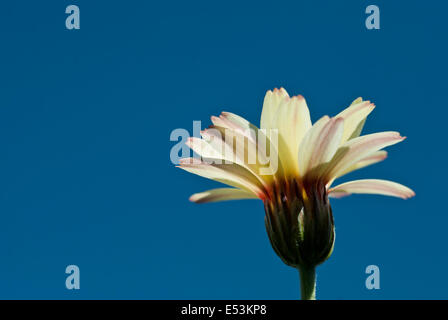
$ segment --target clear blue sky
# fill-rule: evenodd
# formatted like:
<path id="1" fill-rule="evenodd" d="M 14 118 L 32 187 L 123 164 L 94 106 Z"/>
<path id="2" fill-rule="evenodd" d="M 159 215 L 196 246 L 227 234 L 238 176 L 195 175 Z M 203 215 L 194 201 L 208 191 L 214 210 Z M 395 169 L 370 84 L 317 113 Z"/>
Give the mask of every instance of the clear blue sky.
<path id="1" fill-rule="evenodd" d="M 264 91 L 282 85 L 292 94 L 303 94 L 307 100 L 313 121 L 325 114 L 334 115 L 359 95 L 377 104 L 365 127 L 365 132 L 398 130 L 409 139 L 390 148 L 387 161 L 352 174 L 348 178 L 386 178 L 406 184 L 416 191 L 416 197 L 410 200 L 364 195 L 332 200 L 337 235 L 334 256 L 318 269 L 318 299 L 448 299 L 446 239 L 448 218 L 446 202 L 447 34 L 446 14 L 448 5 L 442 1 L 310 1 L 168 1 L 83 1 L 4 1 L 0 7 L 0 298 L 117 299 L 295 299 L 299 297 L 298 272 L 284 265 L 271 249 L 265 230 L 263 204 L 255 200 L 198 205 L 187 202 L 190 194 L 220 185 L 174 168 L 169 158 L 171 130 L 178 128 L 192 129 L 192 120 L 201 120 L 204 127 L 210 125 L 209 116 L 225 110 L 237 113 L 258 125 Z M 81 269 L 81 290 L 71 292 L 65 288 L 65 266 L 76 263 Z M 377 4 L 381 11 L 381 30 L 369 31 L 364 26 L 366 5 Z M 81 30 L 65 29 L 65 6 L 76 3 L 81 9 Z M 370 291 L 365 288 L 365 268 L 372 263 L 381 269 L 381 290 Z"/>

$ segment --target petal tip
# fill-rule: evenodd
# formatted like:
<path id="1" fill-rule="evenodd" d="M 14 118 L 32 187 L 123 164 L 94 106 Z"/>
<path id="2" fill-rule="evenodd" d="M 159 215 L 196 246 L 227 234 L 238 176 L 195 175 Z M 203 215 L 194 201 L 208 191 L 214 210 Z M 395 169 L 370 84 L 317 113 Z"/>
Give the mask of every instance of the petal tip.
<path id="1" fill-rule="evenodd" d="M 198 199 L 199 200 L 198 194 L 195 194 L 191 195 L 188 199 L 189 201 L 194 203 L 198 203 Z"/>
<path id="2" fill-rule="evenodd" d="M 413 190 L 409 189 L 409 192 L 405 195 L 404 195 L 403 199 L 409 199 L 415 196 L 416 194 Z"/>

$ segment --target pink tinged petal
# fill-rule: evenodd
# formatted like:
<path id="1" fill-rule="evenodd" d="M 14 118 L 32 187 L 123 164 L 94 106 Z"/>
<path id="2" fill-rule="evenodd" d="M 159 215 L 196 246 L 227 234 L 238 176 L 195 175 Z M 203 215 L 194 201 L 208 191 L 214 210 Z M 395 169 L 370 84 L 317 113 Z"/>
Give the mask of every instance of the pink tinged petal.
<path id="1" fill-rule="evenodd" d="M 288 99 L 284 99 L 278 108 L 276 115 L 271 125 L 272 129 L 278 129 L 279 137 L 279 152 L 283 161 L 286 163 L 285 166 L 288 171 L 293 174 L 298 174 L 298 157 L 300 144 L 307 132 L 312 126 L 310 118 L 310 114 L 305 99 L 299 95 Z"/>
<path id="2" fill-rule="evenodd" d="M 202 157 L 207 158 L 224 159 L 222 153 L 223 152 L 219 152 L 208 143 L 205 141 L 199 138 L 193 137 L 191 137 L 187 139 L 186 145 L 196 153 Z"/>
<path id="3" fill-rule="evenodd" d="M 360 135 L 364 122 L 366 118 L 372 111 L 376 107 L 368 101 L 362 101 L 362 98 L 358 98 L 347 108 L 338 114 L 336 117 L 340 117 L 344 118 L 344 132 L 342 138 L 342 143 L 347 141 Z"/>
<path id="4" fill-rule="evenodd" d="M 265 194 L 265 190 L 258 178 L 245 168 L 235 163 L 229 164 L 221 164 L 207 163 L 194 158 L 184 158 L 179 161 L 180 165 L 178 167 L 191 173 L 235 187 L 243 189 L 254 194 L 263 199 Z"/>
<path id="5" fill-rule="evenodd" d="M 245 167 L 244 157 L 241 157 L 241 153 L 244 153 L 244 145 L 242 148 L 240 144 L 244 143 L 245 138 L 241 135 L 232 130 L 221 127 L 213 127 L 201 131 L 201 135 L 204 140 L 216 151 L 220 154 L 225 163 L 235 163 Z M 236 143 L 234 143 L 234 138 L 236 138 Z"/>
<path id="6" fill-rule="evenodd" d="M 365 179 L 363 180 L 358 180 L 347 182 L 330 189 L 329 192 L 329 196 L 332 197 L 338 198 L 352 194 L 375 194 L 391 196 L 398 197 L 403 199 L 407 199 L 411 197 L 415 196 L 414 191 L 407 187 L 398 183 L 386 180 L 372 179 Z"/>
<path id="7" fill-rule="evenodd" d="M 282 176 L 283 172 L 278 153 L 278 146 L 271 142 L 271 135 L 267 136 L 265 130 L 261 130 L 245 119 L 235 114 L 228 112 L 221 112 L 220 118 L 231 123 L 240 128 L 238 131 L 248 138 L 248 150 L 255 151 L 258 165 L 261 167 L 259 171 L 264 176 L 276 176 L 274 175 Z M 276 172 L 272 170 L 271 165 L 274 160 L 278 164 Z M 272 181 L 269 177 L 265 177 L 267 180 Z"/>
<path id="8" fill-rule="evenodd" d="M 220 118 L 228 122 L 232 123 L 232 125 L 239 129 L 234 129 L 246 137 L 251 145 L 250 148 L 254 149 L 254 148 L 258 151 L 266 151 L 266 138 L 264 134 L 254 125 L 245 119 L 235 114 L 228 112 L 221 112 Z M 268 154 L 265 152 L 263 153 L 259 152 L 262 153 L 257 155 L 262 157 L 262 156 Z M 261 163 L 266 163 L 267 159 L 263 158 Z"/>
<path id="9" fill-rule="evenodd" d="M 193 137 L 189 137 L 186 143 L 191 149 L 201 156 L 203 161 L 212 164 L 216 165 L 229 164 L 239 165 L 245 168 L 252 173 L 255 178 L 262 184 L 265 189 L 268 187 L 267 182 L 270 182 L 270 180 L 264 180 L 257 172 L 259 171 L 257 166 L 248 164 L 243 161 L 238 161 L 234 158 L 235 154 L 231 151 L 227 150 L 227 153 L 223 153 L 218 151 L 205 141 L 201 139 Z M 237 149 L 245 146 L 237 145 Z"/>
<path id="10" fill-rule="evenodd" d="M 221 136 L 214 136 L 210 144 L 206 140 L 193 137 L 188 138 L 186 144 L 194 151 L 202 157 L 204 161 L 208 162 L 212 162 L 216 164 L 222 164 L 226 163 L 230 164 L 234 163 L 246 167 L 248 166 L 243 161 L 239 161 L 234 151 L 231 147 L 227 145 L 221 140 Z M 202 131 L 203 136 L 207 136 L 206 131 Z"/>
<path id="11" fill-rule="evenodd" d="M 204 139 L 209 141 L 213 136 L 213 143 L 210 143 L 215 150 L 224 150 L 221 158 L 226 161 L 223 163 L 235 163 L 249 170 L 266 188 L 268 184 L 272 182 L 274 173 L 270 174 L 261 174 L 265 172 L 261 169 L 266 167 L 260 162 L 260 158 L 257 158 L 259 145 L 240 131 L 237 131 L 232 129 L 220 127 L 212 127 L 205 130 L 201 133 Z"/>
<path id="12" fill-rule="evenodd" d="M 224 112 L 221 113 L 221 116 L 238 125 L 243 128 L 256 128 L 256 127 L 244 118 L 233 113 L 224 111 Z"/>
<path id="13" fill-rule="evenodd" d="M 228 112 L 222 112 L 220 116 L 220 117 L 224 122 L 229 124 L 229 127 L 231 127 L 243 134 L 249 139 L 254 142 L 256 142 L 256 139 L 259 128 L 254 125 L 245 119 L 244 118 L 232 113 Z"/>
<path id="14" fill-rule="evenodd" d="M 308 170 L 311 166 L 311 162 L 314 151 L 315 146 L 320 137 L 321 132 L 326 126 L 329 123 L 330 119 L 328 116 L 324 116 L 316 122 L 312 126 L 305 135 L 300 145 L 299 149 L 298 160 L 299 172 L 301 176 L 304 176 Z"/>
<path id="15" fill-rule="evenodd" d="M 339 148 L 343 132 L 344 126 L 344 120 L 341 118 L 332 118 L 327 123 L 322 129 L 317 139 L 314 144 L 313 149 L 308 168 L 308 170 L 312 169 L 327 163 L 331 160 L 335 153 Z M 322 172 L 324 168 L 321 168 L 317 171 Z"/>
<path id="16" fill-rule="evenodd" d="M 251 142 L 256 143 L 256 135 L 259 129 L 243 118 L 235 114 L 227 112 L 222 112 L 219 117 L 219 121 L 213 124 L 222 127 L 226 129 L 232 130 L 248 138 Z M 219 123 L 220 125 L 216 124 Z"/>
<path id="17" fill-rule="evenodd" d="M 363 168 L 368 166 L 382 161 L 387 158 L 387 152 L 383 150 L 379 151 L 377 151 L 366 157 L 362 159 L 353 165 L 348 168 L 337 177 L 338 178 L 353 171 Z"/>
<path id="18" fill-rule="evenodd" d="M 212 128 L 210 129 L 206 129 L 200 132 L 203 139 L 217 152 L 221 155 L 223 159 L 235 162 L 235 156 L 232 148 L 227 145 L 223 140 L 225 137 L 222 136 L 221 131 L 217 129 Z"/>
<path id="19" fill-rule="evenodd" d="M 240 123 L 233 121 L 221 114 L 219 117 L 211 116 L 211 120 L 214 125 L 214 126 L 235 131 L 242 135 L 246 136 L 250 139 L 253 139 L 253 135 L 250 134 L 251 132 L 249 127 L 243 126 Z"/>
<path id="20" fill-rule="evenodd" d="M 252 199 L 258 199 L 258 197 L 252 193 L 244 190 L 232 188 L 217 188 L 219 189 L 214 189 L 194 194 L 190 196 L 189 200 L 196 203 L 203 203 L 223 201 L 231 200 Z"/>
<path id="21" fill-rule="evenodd" d="M 202 137 L 206 140 L 211 140 L 212 136 L 214 141 L 211 144 L 214 149 L 223 151 L 222 154 L 222 158 L 228 161 L 235 162 L 247 167 L 245 159 L 249 159 L 248 152 L 256 153 L 258 148 L 255 130 L 259 130 L 255 126 L 251 126 L 249 122 L 242 118 L 236 115 L 228 113 L 223 113 L 218 117 L 212 116 L 211 119 L 214 125 L 214 126 L 201 132 Z M 236 143 L 233 138 L 236 138 Z M 252 153 L 251 156 L 255 156 Z"/>
<path id="22" fill-rule="evenodd" d="M 260 127 L 262 129 L 267 129 L 267 130 L 271 129 L 275 117 L 281 102 L 286 98 L 290 98 L 288 94 L 284 88 L 274 89 L 273 91 L 269 90 L 266 94 L 264 99 L 262 112 L 261 116 Z"/>
<path id="23" fill-rule="evenodd" d="M 375 152 L 368 156 L 362 159 L 353 165 L 348 168 L 343 172 L 341 172 L 338 176 L 333 178 L 332 180 L 327 183 L 327 188 L 328 188 L 333 184 L 334 180 L 343 176 L 351 172 L 368 166 L 382 161 L 387 158 L 387 152 L 383 150 L 382 150 Z"/>
<path id="24" fill-rule="evenodd" d="M 355 138 L 348 141 L 341 146 L 335 154 L 326 169 L 327 180 L 330 181 L 339 176 L 354 164 L 377 151 L 386 147 L 402 141 L 406 138 L 400 136 L 399 132 L 382 132 L 380 133 L 370 134 Z"/>

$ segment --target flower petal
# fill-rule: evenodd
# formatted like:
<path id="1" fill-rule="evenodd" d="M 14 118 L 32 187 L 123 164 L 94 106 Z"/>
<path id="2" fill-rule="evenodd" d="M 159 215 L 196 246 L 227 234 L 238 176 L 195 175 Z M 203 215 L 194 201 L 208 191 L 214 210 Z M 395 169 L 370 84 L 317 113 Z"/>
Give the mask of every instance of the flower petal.
<path id="1" fill-rule="evenodd" d="M 228 113 L 222 113 L 219 117 L 211 116 L 211 120 L 215 127 L 220 127 L 226 129 L 235 131 L 244 136 L 255 142 L 255 135 L 257 128 L 255 126 L 251 126 L 250 122 L 246 121 L 248 123 L 240 123 L 243 118 L 239 117 L 240 121 L 235 121 L 235 118 L 230 117 L 223 114 L 230 114 Z M 237 115 L 231 114 L 235 117 Z"/>
<path id="2" fill-rule="evenodd" d="M 233 187 L 240 188 L 253 193 L 263 199 L 266 191 L 258 178 L 245 168 L 235 163 L 225 164 L 208 163 L 194 158 L 184 158 L 179 161 L 180 165 L 178 167 L 191 173 L 226 184 Z"/>
<path id="3" fill-rule="evenodd" d="M 209 141 L 212 148 L 219 152 L 223 150 L 222 155 L 216 158 L 225 160 L 224 163 L 235 163 L 247 169 L 266 187 L 267 184 L 271 183 L 276 172 L 271 169 L 269 161 L 259 152 L 260 147 L 256 138 L 255 141 L 239 130 L 237 131 L 233 129 L 213 126 L 201 132 L 202 135 L 205 140 Z"/>
<path id="4" fill-rule="evenodd" d="M 187 140 L 186 145 L 196 153 L 201 156 L 205 158 L 212 158 L 225 160 L 226 159 L 223 152 L 218 150 L 214 148 L 208 143 L 204 140 L 199 138 L 193 137 L 189 137 Z M 230 161 L 230 156 L 229 159 Z"/>
<path id="5" fill-rule="evenodd" d="M 272 180 L 272 176 L 260 174 L 262 166 L 254 162 L 249 163 L 244 160 L 248 152 L 256 153 L 256 150 L 248 151 L 248 146 L 244 144 L 244 140 L 241 144 L 241 138 L 237 140 L 237 144 L 234 149 L 221 140 L 221 144 L 219 147 L 216 143 L 215 147 L 205 141 L 205 140 L 193 137 L 189 137 L 186 143 L 191 149 L 201 156 L 204 162 L 216 165 L 222 165 L 226 164 L 240 166 L 246 169 L 250 172 L 252 176 L 258 180 L 258 182 L 262 184 L 265 189 L 268 189 L 268 185 Z M 239 152 L 237 148 L 247 148 L 241 152 Z M 219 137 L 214 137 L 214 139 L 219 139 Z M 220 151 L 224 149 L 224 153 Z"/>
<path id="6" fill-rule="evenodd" d="M 340 147 L 329 164 L 326 169 L 327 180 L 329 181 L 339 176 L 356 163 L 362 159 L 385 147 L 398 143 L 405 139 L 405 137 L 401 137 L 398 132 L 381 132 L 362 136 L 349 140 Z"/>
<path id="7" fill-rule="evenodd" d="M 189 200 L 196 203 L 202 203 L 222 201 L 230 200 L 251 199 L 257 199 L 259 198 L 252 193 L 244 190 L 233 188 L 218 188 L 194 194 L 190 196 Z"/>
<path id="8" fill-rule="evenodd" d="M 368 166 L 382 161 L 387 158 L 387 152 L 383 150 L 372 153 L 371 155 L 370 155 L 362 159 L 342 172 L 329 183 L 328 182 L 327 187 L 331 186 L 334 180 L 347 174 L 351 172 Z"/>
<path id="9" fill-rule="evenodd" d="M 299 149 L 300 151 L 298 155 L 298 160 L 299 172 L 301 176 L 304 176 L 311 165 L 310 164 L 314 152 L 314 148 L 317 142 L 320 138 L 321 133 L 330 121 L 330 119 L 328 116 L 324 116 L 313 124 L 312 128 L 307 132 L 300 145 Z"/>
<path id="10" fill-rule="evenodd" d="M 267 130 L 271 129 L 279 107 L 281 102 L 286 98 L 290 97 L 284 88 L 277 89 L 277 88 L 272 91 L 268 90 L 266 93 L 264 100 L 263 106 L 260 123 L 260 128 L 263 129 L 267 129 Z"/>
<path id="11" fill-rule="evenodd" d="M 257 157 L 257 164 L 261 167 L 260 171 L 261 175 L 266 175 L 269 177 L 265 177 L 268 181 L 272 181 L 269 176 L 274 177 L 283 177 L 284 173 L 282 161 L 279 156 L 278 149 L 278 132 L 266 132 L 266 129 L 260 129 L 245 119 L 235 114 L 228 112 L 222 112 L 220 116 L 221 119 L 232 122 L 232 127 L 239 125 L 240 129 L 234 129 L 241 133 L 248 138 L 248 150 L 255 150 L 256 147 Z M 274 162 L 276 165 L 276 170 L 270 167 Z"/>
<path id="12" fill-rule="evenodd" d="M 222 141 L 221 145 L 213 143 L 215 148 L 223 149 L 227 151 L 228 149 L 232 150 L 234 160 L 233 161 L 246 167 L 252 171 L 255 175 L 261 175 L 263 180 L 270 184 L 275 179 L 279 177 L 283 177 L 284 173 L 282 161 L 286 158 L 279 156 L 278 149 L 278 129 L 273 132 L 269 130 L 269 137 L 267 136 L 265 128 L 261 130 L 243 118 L 228 112 L 222 112 L 220 117 L 212 117 L 212 121 L 214 125 L 205 130 L 201 134 L 205 140 L 209 140 L 210 136 L 209 131 L 216 131 L 212 134 L 219 137 Z"/>
<path id="13" fill-rule="evenodd" d="M 338 149 L 340 145 L 341 139 L 343 132 L 343 128 L 344 120 L 341 118 L 332 118 L 327 123 L 322 129 L 318 136 L 317 140 L 314 143 L 312 153 L 308 165 L 307 171 L 316 168 L 317 171 L 313 173 L 313 177 L 315 174 L 318 178 L 323 171 L 324 173 L 325 164 L 331 160 L 335 153 Z"/>
<path id="14" fill-rule="evenodd" d="M 242 117 L 239 116 L 233 113 L 227 112 L 222 112 L 220 116 L 220 117 L 227 126 L 241 132 L 243 134 L 253 141 L 256 142 L 256 138 L 259 128 L 254 125 Z"/>
<path id="15" fill-rule="evenodd" d="M 347 108 L 338 114 L 336 117 L 340 117 L 344 118 L 344 132 L 342 138 L 342 143 L 359 136 L 362 130 L 363 125 L 366 118 L 372 111 L 376 107 L 368 101 L 363 101 L 362 98 L 358 98 Z"/>
<path id="16" fill-rule="evenodd" d="M 279 139 L 279 153 L 285 163 L 285 167 L 293 174 L 298 174 L 298 163 L 299 147 L 302 140 L 308 131 L 312 126 L 309 111 L 305 99 L 301 95 L 284 99 L 278 108 L 277 112 L 271 127 L 274 129 L 278 129 Z"/>
<path id="17" fill-rule="evenodd" d="M 377 194 L 397 197 L 405 199 L 415 196 L 414 191 L 407 187 L 398 183 L 386 180 L 372 179 L 366 179 L 362 180 L 358 180 L 347 182 L 330 189 L 329 192 L 329 196 L 337 198 L 350 195 L 351 194 Z"/>

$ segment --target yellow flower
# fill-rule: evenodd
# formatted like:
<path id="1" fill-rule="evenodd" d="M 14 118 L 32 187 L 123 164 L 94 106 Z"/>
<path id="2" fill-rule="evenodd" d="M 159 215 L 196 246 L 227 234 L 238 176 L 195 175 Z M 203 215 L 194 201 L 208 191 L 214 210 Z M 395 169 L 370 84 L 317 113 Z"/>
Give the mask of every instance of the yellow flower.
<path id="1" fill-rule="evenodd" d="M 332 187 L 333 181 L 350 172 L 384 160 L 388 154 L 381 149 L 405 140 L 398 132 L 383 132 L 360 136 L 366 118 L 374 108 L 373 104 L 358 98 L 347 108 L 334 117 L 324 116 L 312 125 L 306 100 L 301 96 L 290 97 L 283 87 L 266 93 L 261 116 L 260 129 L 235 114 L 224 112 L 218 117 L 212 117 L 213 126 L 201 132 L 202 138 L 189 138 L 187 145 L 202 158 L 181 158 L 179 167 L 192 173 L 227 184 L 234 188 L 220 188 L 193 194 L 189 200 L 199 203 L 229 200 L 259 198 L 264 202 L 266 227 L 273 248 L 285 263 L 300 270 L 302 281 L 302 295 L 306 298 L 314 298 L 313 281 L 308 279 L 314 278 L 314 268 L 330 256 L 334 243 L 334 224 L 328 197 L 340 197 L 356 193 L 378 194 L 399 197 L 404 199 L 414 196 L 414 191 L 400 184 L 385 180 L 371 179 L 351 181 Z"/>

